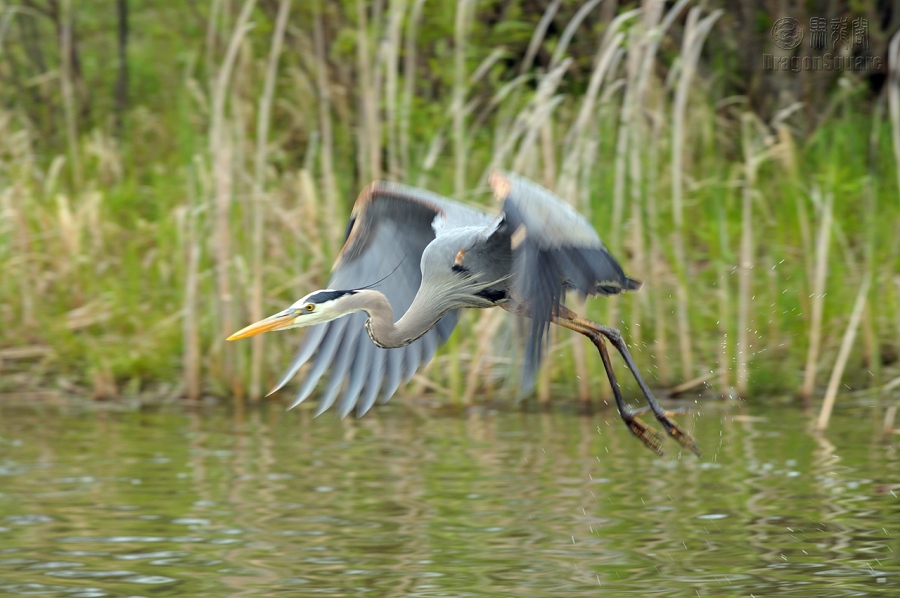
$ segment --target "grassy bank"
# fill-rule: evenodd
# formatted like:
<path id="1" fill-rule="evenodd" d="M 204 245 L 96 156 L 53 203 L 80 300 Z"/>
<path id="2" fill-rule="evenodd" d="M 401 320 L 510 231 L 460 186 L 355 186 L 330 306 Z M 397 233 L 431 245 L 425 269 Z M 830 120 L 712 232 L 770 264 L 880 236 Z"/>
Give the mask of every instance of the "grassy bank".
<path id="1" fill-rule="evenodd" d="M 514 169 L 546 185 L 587 215 L 630 275 L 647 282 L 640 293 L 586 304 L 588 316 L 623 329 L 652 384 L 669 387 L 693 381 L 725 395 L 782 392 L 822 395 L 845 337 L 849 352 L 840 382 L 853 389 L 882 385 L 895 375 L 900 333 L 900 197 L 899 190 L 900 98 L 871 98 L 861 82 L 848 75 L 835 93 L 827 119 L 810 135 L 799 135 L 789 108 L 764 123 L 741 97 L 729 97 L 703 46 L 722 17 L 682 2 L 668 13 L 657 3 L 590 29 L 576 10 L 551 39 L 534 19 L 487 24 L 471 1 L 427 10 L 416 0 L 387 3 L 375 11 L 310 3 L 211 3 L 208 13 L 180 18 L 176 10 L 137 6 L 129 52 L 131 99 L 120 129 L 98 98 L 91 119 L 81 113 L 75 76 L 63 58 L 37 82 L 48 122 L 39 121 L 27 99 L 0 109 L 0 390 L 85 387 L 102 398 L 162 387 L 194 398 L 204 393 L 259 398 L 289 360 L 296 334 L 265 335 L 252 343 L 223 343 L 227 334 L 325 284 L 355 194 L 371 178 L 403 180 L 494 210 L 484 185 L 491 167 Z M 467 314 L 453 339 L 413 386 L 459 402 L 516 391 L 506 380 L 517 342 L 507 313 Z M 581 339 L 559 332 L 537 394 L 596 394 L 604 385 L 596 357 Z M 507 46 L 487 43 L 500 28 L 535 53 L 510 56 Z M 86 42 L 82 49 L 84 71 L 103 54 Z M 116 72 L 100 64 L 97 78 L 112 84 Z M 485 342 L 484 330 L 496 330 L 498 342 Z"/>

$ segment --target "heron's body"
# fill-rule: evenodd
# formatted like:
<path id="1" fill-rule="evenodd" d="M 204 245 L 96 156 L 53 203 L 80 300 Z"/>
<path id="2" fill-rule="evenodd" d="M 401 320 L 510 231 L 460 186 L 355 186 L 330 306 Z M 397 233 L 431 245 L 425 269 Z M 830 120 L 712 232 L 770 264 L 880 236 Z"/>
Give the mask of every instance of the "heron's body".
<path id="1" fill-rule="evenodd" d="M 567 290 L 585 295 L 612 294 L 639 288 L 640 283 L 627 277 L 587 221 L 569 206 L 538 185 L 516 175 L 495 173 L 490 179 L 496 198 L 504 203 L 497 217 L 420 189 L 378 181 L 362 192 L 354 207 L 343 248 L 335 264 L 328 289 L 312 293 L 285 310 L 232 335 L 231 340 L 275 329 L 311 326 L 295 358 L 274 390 L 285 385 L 306 362 L 313 362 L 292 406 L 306 399 L 329 369 L 329 379 L 322 391 L 317 414 L 336 404 L 342 418 L 353 409 L 361 416 L 377 401 L 388 401 L 399 386 L 429 361 L 456 325 L 459 309 L 499 306 L 532 320 L 523 369 L 523 386 L 531 387 L 544 349 L 551 321 L 589 336 L 601 352 L 622 415 L 634 433 L 658 452 L 661 437 L 638 420 L 622 401 L 604 344 L 604 336 L 613 341 L 634 373 L 657 417 L 671 435 L 694 450 L 694 441 L 659 408 L 637 371 L 618 332 L 582 319 L 561 305 Z"/>

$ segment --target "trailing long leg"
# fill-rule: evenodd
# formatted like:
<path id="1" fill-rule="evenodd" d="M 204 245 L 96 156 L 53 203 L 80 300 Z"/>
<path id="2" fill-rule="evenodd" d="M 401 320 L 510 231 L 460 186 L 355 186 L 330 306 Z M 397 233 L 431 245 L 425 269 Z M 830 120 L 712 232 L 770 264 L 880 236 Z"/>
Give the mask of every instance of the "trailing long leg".
<path id="1" fill-rule="evenodd" d="M 664 453 L 661 447 L 663 439 L 662 435 L 639 419 L 636 414 L 625 402 L 618 382 L 616 378 L 613 366 L 603 337 L 595 334 L 586 334 L 586 332 L 580 331 L 592 340 L 600 353 L 606 373 L 614 394 L 618 411 L 623 420 L 635 436 L 641 440 L 646 446 L 662 457 Z"/>
<path id="2" fill-rule="evenodd" d="M 608 378 L 615 397 L 617 408 L 621 417 L 633 434 L 638 438 L 649 448 L 661 456 L 664 454 L 661 447 L 663 438 L 660 433 L 646 425 L 624 401 L 606 346 L 606 340 L 603 335 L 587 327 L 581 325 L 569 319 L 558 318 L 553 320 L 558 324 L 581 333 L 590 339 L 598 349 Z"/>
<path id="3" fill-rule="evenodd" d="M 618 409 L 622 418 L 634 434 L 650 448 L 661 454 L 660 441 L 649 432 L 659 435 L 636 417 L 636 413 L 626 405 L 619 389 L 605 343 L 606 338 L 613 344 L 622 356 L 644 395 L 650 410 L 669 435 L 675 439 L 683 446 L 700 456 L 699 445 L 692 435 L 679 426 L 660 405 L 641 376 L 619 331 L 593 322 L 560 305 L 558 314 L 554 319 L 555 323 L 576 331 L 588 337 L 598 349 L 615 396 Z"/>
<path id="4" fill-rule="evenodd" d="M 687 432 L 671 419 L 669 415 L 656 400 L 648 386 L 642 378 L 622 336 L 618 330 L 599 324 L 598 329 L 616 348 L 622 356 L 644 395 L 650 409 L 669 435 L 676 439 L 681 445 L 699 456 L 701 453 L 698 442 Z"/>

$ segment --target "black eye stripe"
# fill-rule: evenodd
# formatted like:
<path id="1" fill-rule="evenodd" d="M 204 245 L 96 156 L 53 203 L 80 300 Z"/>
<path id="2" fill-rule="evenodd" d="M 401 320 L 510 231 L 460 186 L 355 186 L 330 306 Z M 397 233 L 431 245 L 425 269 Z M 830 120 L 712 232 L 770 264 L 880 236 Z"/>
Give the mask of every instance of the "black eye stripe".
<path id="1" fill-rule="evenodd" d="M 345 295 L 353 294 L 357 291 L 351 290 L 328 290 L 317 292 L 308 296 L 307 299 L 310 303 L 322 303 L 334 300 Z"/>

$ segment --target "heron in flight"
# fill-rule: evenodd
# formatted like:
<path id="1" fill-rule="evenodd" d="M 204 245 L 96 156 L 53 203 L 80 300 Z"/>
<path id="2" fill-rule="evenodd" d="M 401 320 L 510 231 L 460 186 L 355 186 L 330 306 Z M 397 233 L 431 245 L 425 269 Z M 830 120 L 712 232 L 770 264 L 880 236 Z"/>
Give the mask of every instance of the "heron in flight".
<path id="1" fill-rule="evenodd" d="M 637 417 L 649 408 L 669 436 L 699 455 L 698 443 L 658 403 L 641 376 L 619 331 L 593 322 L 569 310 L 563 303 L 567 290 L 586 295 L 610 295 L 639 288 L 641 283 L 628 277 L 602 243 L 592 226 L 577 211 L 542 187 L 516 174 L 497 172 L 490 176 L 491 187 L 503 210 L 498 217 L 462 205 L 431 192 L 391 182 L 375 182 L 362 191 L 353 208 L 343 247 L 337 258 L 327 289 L 312 292 L 286 309 L 234 333 L 227 340 L 237 340 L 273 330 L 310 327 L 294 359 L 272 392 L 282 388 L 306 362 L 313 362 L 291 408 L 305 400 L 330 368 L 330 376 L 321 394 L 316 416 L 336 404 L 342 418 L 355 408 L 358 417 L 366 413 L 376 401 L 387 402 L 400 385 L 431 360 L 440 344 L 446 341 L 456 325 L 460 309 L 498 307 L 531 320 L 522 371 L 522 388 L 530 390 L 548 343 L 549 326 L 552 322 L 587 336 L 599 351 L 623 421 L 646 446 L 661 455 L 663 435 Z M 607 349 L 606 339 L 620 352 L 644 395 L 649 407 L 634 411 L 624 402 Z"/>

